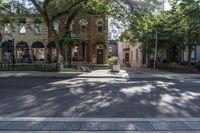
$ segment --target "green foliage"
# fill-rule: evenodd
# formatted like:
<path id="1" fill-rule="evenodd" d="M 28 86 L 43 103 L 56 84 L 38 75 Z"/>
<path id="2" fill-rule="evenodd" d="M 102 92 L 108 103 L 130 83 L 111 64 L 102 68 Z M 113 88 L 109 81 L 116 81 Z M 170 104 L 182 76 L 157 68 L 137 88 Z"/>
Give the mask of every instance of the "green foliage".
<path id="1" fill-rule="evenodd" d="M 200 71 L 200 62 L 199 62 L 195 64 L 195 68 Z"/>
<path id="2" fill-rule="evenodd" d="M 136 41 L 144 42 L 142 48 L 154 49 L 155 40 L 155 36 L 151 37 L 156 34 L 158 35 L 158 49 L 166 49 L 164 50 L 176 48 L 178 50 L 186 49 L 188 48 L 190 49 L 195 46 L 200 44 L 200 13 L 199 15 L 200 9 L 200 5 L 199 7 L 200 0 L 173 0 L 175 1 L 171 1 L 172 8 L 170 11 L 158 10 L 156 13 L 151 10 L 144 12 L 138 16 L 134 14 L 129 17 L 129 20 L 130 24 L 127 30 L 121 35 L 120 40 L 132 44 Z M 190 51 L 187 58 L 191 57 L 191 52 Z M 166 39 L 161 38 L 164 36 Z M 191 63 L 191 60 L 187 61 Z"/>
<path id="3" fill-rule="evenodd" d="M 110 66 L 115 65 L 119 64 L 118 63 L 118 57 L 114 56 L 113 56 L 107 60 L 107 62 Z"/>
<path id="4" fill-rule="evenodd" d="M 197 73 L 200 67 L 200 65 L 199 64 L 195 64 L 198 65 L 194 67 L 184 66 L 186 65 L 181 65 L 177 63 L 174 62 L 172 63 L 162 65 L 161 69 L 162 69 L 174 72 L 185 73 L 192 73 L 190 72 L 195 73 Z"/>
<path id="5" fill-rule="evenodd" d="M 178 68 L 180 66 L 176 63 L 175 62 L 171 63 L 163 65 L 163 69 L 164 68 L 168 70 L 174 70 Z"/>

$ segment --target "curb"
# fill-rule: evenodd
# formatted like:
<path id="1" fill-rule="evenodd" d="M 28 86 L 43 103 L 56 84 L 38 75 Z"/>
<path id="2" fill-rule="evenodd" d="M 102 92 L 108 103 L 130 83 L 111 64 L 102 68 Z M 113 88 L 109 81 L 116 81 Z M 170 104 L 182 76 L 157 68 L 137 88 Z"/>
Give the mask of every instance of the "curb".
<path id="1" fill-rule="evenodd" d="M 135 80 L 177 80 L 175 79 L 169 78 L 159 77 L 161 78 L 157 77 L 126 77 L 110 76 L 65 76 L 67 77 L 59 76 L 7 76 L 3 77 L 4 76 L 0 77 L 0 79 L 3 78 L 38 78 L 53 79 L 67 79 L 78 78 L 82 79 L 89 78 L 98 78 L 102 79 L 105 78 L 110 79 L 108 78 L 114 79 L 112 78 L 120 79 Z M 192 79 L 194 78 L 189 78 Z"/>
<path id="2" fill-rule="evenodd" d="M 114 122 L 118 121 L 125 122 L 136 121 L 134 122 L 141 121 L 172 121 L 170 122 L 179 121 L 184 122 L 188 121 L 192 122 L 193 121 L 200 121 L 200 118 L 81 118 L 71 117 L 73 118 L 65 117 L 60 118 L 62 117 L 0 117 L 0 122 L 3 121 L 11 121 L 15 122 L 16 121 L 53 121 L 70 122 L 77 121 L 84 122 L 82 121 L 87 122 L 91 122 L 89 121 L 93 122 L 94 121 L 99 122 L 103 122 L 101 121 L 106 122 L 106 121 L 109 122 Z"/>

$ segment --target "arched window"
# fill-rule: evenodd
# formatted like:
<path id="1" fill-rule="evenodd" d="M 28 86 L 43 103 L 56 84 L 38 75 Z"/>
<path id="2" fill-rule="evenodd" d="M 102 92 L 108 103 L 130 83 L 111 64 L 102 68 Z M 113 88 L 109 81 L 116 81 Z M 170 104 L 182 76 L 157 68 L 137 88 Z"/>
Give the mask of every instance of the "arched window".
<path id="1" fill-rule="evenodd" d="M 32 50 L 33 54 L 32 52 L 33 58 L 33 60 L 36 61 L 43 61 L 45 57 L 44 58 L 45 55 L 44 50 L 44 46 L 42 42 L 37 41 L 33 43 L 32 46 Z"/>
<path id="2" fill-rule="evenodd" d="M 97 27 L 97 33 L 103 33 L 104 31 L 104 23 L 103 19 L 98 19 L 96 23 Z"/>
<path id="3" fill-rule="evenodd" d="M 82 18 L 79 22 L 80 26 L 80 33 L 86 33 L 86 25 L 88 24 L 87 20 L 83 19 Z"/>

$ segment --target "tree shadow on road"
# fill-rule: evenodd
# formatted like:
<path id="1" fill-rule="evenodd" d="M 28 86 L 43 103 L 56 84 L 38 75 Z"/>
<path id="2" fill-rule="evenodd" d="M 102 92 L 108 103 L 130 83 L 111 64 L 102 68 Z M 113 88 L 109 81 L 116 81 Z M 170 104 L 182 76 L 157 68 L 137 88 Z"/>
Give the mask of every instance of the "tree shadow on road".
<path id="1" fill-rule="evenodd" d="M 137 79 L 133 80 L 101 79 L 88 79 L 69 79 L 65 80 L 53 79 L 49 80 L 31 79 L 26 80 L 26 83 L 22 84 L 19 78 L 15 83 L 9 84 L 3 84 L 3 87 L 0 91 L 0 116 L 16 116 L 20 117 L 24 116 L 29 117 L 105 117 L 128 117 L 126 118 L 135 117 L 133 118 L 143 117 L 200 117 L 200 85 L 196 83 L 186 82 L 175 80 L 166 79 L 156 80 L 146 80 Z"/>

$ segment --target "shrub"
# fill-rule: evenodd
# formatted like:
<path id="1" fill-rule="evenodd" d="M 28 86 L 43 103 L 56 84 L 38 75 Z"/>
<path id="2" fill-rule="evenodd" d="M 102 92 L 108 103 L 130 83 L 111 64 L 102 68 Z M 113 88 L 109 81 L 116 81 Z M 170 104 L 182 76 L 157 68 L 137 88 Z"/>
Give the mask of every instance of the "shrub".
<path id="1" fill-rule="evenodd" d="M 200 62 L 199 62 L 195 64 L 195 68 L 200 71 Z"/>
<path id="2" fill-rule="evenodd" d="M 172 70 L 176 69 L 181 66 L 176 63 L 171 63 L 166 65 L 167 69 Z"/>
<path id="3" fill-rule="evenodd" d="M 110 65 L 117 65 L 118 63 L 118 57 L 114 56 L 110 58 L 107 60 L 107 63 Z"/>
<path id="4" fill-rule="evenodd" d="M 175 63 L 168 63 L 170 64 L 166 64 L 161 67 L 163 69 L 175 72 L 188 73 L 194 73 L 198 72 L 197 69 L 196 69 L 193 67 L 186 66 Z M 199 69 L 200 67 L 200 62 L 199 64 Z M 198 67 L 197 65 L 196 68 Z"/>

